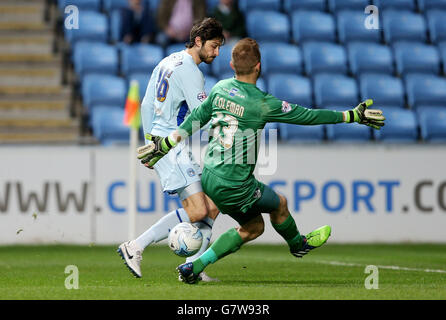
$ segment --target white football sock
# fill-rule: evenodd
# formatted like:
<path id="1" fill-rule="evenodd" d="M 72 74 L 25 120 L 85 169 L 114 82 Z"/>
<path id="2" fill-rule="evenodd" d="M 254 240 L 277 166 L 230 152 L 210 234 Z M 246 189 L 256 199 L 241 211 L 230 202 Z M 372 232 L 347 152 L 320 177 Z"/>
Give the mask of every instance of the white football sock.
<path id="1" fill-rule="evenodd" d="M 154 242 L 158 242 L 167 238 L 171 229 L 179 223 L 182 222 L 190 222 L 189 216 L 183 208 L 180 208 L 169 213 L 159 220 L 147 230 L 134 241 L 143 249 L 149 245 Z"/>

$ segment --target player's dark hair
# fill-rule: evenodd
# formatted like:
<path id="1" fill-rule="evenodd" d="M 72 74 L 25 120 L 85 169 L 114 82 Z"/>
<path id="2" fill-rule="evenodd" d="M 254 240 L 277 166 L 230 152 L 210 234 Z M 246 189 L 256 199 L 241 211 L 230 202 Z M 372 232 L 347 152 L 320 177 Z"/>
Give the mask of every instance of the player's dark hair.
<path id="1" fill-rule="evenodd" d="M 232 50 L 232 63 L 234 67 L 236 75 L 246 75 L 250 74 L 254 71 L 254 67 L 260 62 L 261 58 L 260 50 L 258 44 L 255 39 L 249 38 L 245 38 L 238 41 Z"/>
<path id="2" fill-rule="evenodd" d="M 203 18 L 205 19 L 195 22 L 190 32 L 190 37 L 189 41 L 186 45 L 187 48 L 191 48 L 195 45 L 195 41 L 196 37 L 200 37 L 202 44 L 209 40 L 217 39 L 221 40 L 221 44 L 223 45 L 225 40 L 223 33 L 223 29 L 222 25 L 219 21 L 214 18 Z"/>

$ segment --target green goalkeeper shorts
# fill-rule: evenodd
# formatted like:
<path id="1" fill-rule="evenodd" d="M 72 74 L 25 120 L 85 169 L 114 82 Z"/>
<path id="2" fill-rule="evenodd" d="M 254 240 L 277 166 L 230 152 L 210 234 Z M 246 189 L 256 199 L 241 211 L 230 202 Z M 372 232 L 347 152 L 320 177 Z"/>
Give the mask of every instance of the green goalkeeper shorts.
<path id="1" fill-rule="evenodd" d="M 248 180 L 241 182 L 228 180 L 217 176 L 205 167 L 201 176 L 203 190 L 214 202 L 221 212 L 230 216 L 238 222 L 241 226 L 248 222 L 262 213 L 270 213 L 279 207 L 280 201 L 279 197 L 274 190 L 259 181 L 252 175 Z"/>

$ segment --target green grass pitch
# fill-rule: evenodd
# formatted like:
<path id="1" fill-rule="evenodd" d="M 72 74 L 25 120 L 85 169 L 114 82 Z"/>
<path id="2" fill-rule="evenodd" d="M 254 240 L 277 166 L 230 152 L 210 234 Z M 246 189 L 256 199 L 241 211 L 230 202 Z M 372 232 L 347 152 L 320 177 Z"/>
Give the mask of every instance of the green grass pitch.
<path id="1" fill-rule="evenodd" d="M 143 278 L 137 279 L 132 276 L 116 252 L 117 246 L 76 246 L 70 245 L 36 246 L 0 246 L 0 299 L 5 300 L 49 299 L 62 300 L 74 299 L 93 300 L 135 299 L 178 300 L 260 300 L 359 299 L 363 300 L 414 299 L 446 299 L 446 245 L 422 244 L 399 244 L 391 245 L 377 244 L 359 245 L 328 244 L 300 259 L 294 258 L 285 245 L 247 245 L 235 253 L 224 258 L 206 269 L 208 274 L 221 280 L 217 283 L 200 283 L 196 285 L 189 285 L 179 282 L 175 268 L 185 260 L 176 256 L 165 246 L 151 246 L 144 252 L 142 264 Z M 75 265 L 78 269 L 79 289 L 69 289 L 65 287 L 66 278 L 73 274 L 64 272 L 67 265 Z M 365 273 L 367 264 L 377 266 L 378 289 L 366 289 L 365 284 L 370 273 Z M 377 283 L 369 280 L 370 285 Z"/>

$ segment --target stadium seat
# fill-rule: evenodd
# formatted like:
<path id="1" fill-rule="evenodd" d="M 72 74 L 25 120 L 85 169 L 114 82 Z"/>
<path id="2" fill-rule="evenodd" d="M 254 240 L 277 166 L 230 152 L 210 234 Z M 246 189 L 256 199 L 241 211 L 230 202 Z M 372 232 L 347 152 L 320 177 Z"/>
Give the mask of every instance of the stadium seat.
<path id="1" fill-rule="evenodd" d="M 279 127 L 280 139 L 289 142 L 320 142 L 324 140 L 325 136 L 325 125 L 316 125 L 312 126 L 304 125 L 299 125 L 283 123 L 278 124 Z"/>
<path id="2" fill-rule="evenodd" d="M 382 111 L 386 119 L 385 126 L 378 130 L 372 130 L 373 133 L 376 140 L 380 141 L 393 143 L 394 142 L 416 142 L 418 138 L 418 126 L 416 116 L 414 111 L 406 109 L 398 108 L 388 108 Z"/>
<path id="3" fill-rule="evenodd" d="M 427 26 L 424 17 L 420 14 L 409 11 L 386 10 L 382 15 L 383 19 L 384 40 L 389 44 L 398 41 L 412 41 L 425 42 L 427 39 Z"/>
<path id="4" fill-rule="evenodd" d="M 90 74 L 85 76 L 81 84 L 81 91 L 84 105 L 88 110 L 92 110 L 97 105 L 121 106 L 121 108 L 124 108 L 125 104 L 127 86 L 125 80 L 120 77 L 108 75 Z"/>
<path id="5" fill-rule="evenodd" d="M 438 46 L 440 53 L 441 58 L 443 66 L 443 72 L 446 76 L 446 41 L 441 43 Z"/>
<path id="6" fill-rule="evenodd" d="M 214 76 L 220 77 L 224 74 L 230 73 L 233 74 L 234 72 L 231 68 L 229 63 L 231 59 L 231 56 L 232 46 L 228 44 L 227 44 L 223 46 L 221 46 L 219 52 L 219 56 L 216 57 L 211 65 L 212 72 Z"/>
<path id="7" fill-rule="evenodd" d="M 430 10 L 426 13 L 427 21 L 430 37 L 431 43 L 438 43 L 442 41 L 446 41 L 446 25 L 445 21 L 446 13 L 446 9 L 444 10 Z"/>
<path id="8" fill-rule="evenodd" d="M 127 87 L 130 87 L 130 83 L 133 79 L 134 80 L 138 81 L 139 89 L 139 94 L 140 102 L 142 103 L 144 97 L 146 92 L 147 86 L 151 76 L 151 74 L 147 73 L 139 73 L 137 72 L 132 74 L 127 77 Z"/>
<path id="9" fill-rule="evenodd" d="M 292 13 L 291 20 L 292 40 L 296 43 L 302 43 L 306 41 L 319 41 L 332 42 L 336 41 L 336 27 L 335 20 L 331 14 L 329 13 L 314 11 L 297 10 Z"/>
<path id="10" fill-rule="evenodd" d="M 444 0 L 418 0 L 418 4 L 419 10 L 423 12 L 432 9 L 446 9 L 446 1 Z"/>
<path id="11" fill-rule="evenodd" d="M 117 108 L 99 107 L 92 110 L 91 119 L 93 135 L 101 144 L 106 146 L 109 145 L 118 144 L 122 143 L 127 144 L 129 141 L 129 134 L 130 132 L 129 127 L 126 126 L 123 121 L 124 117 L 124 108 L 119 109 Z"/>
<path id="12" fill-rule="evenodd" d="M 206 76 L 205 79 L 205 83 L 204 88 L 207 96 L 210 92 L 213 87 L 218 81 L 218 79 L 212 76 Z"/>
<path id="13" fill-rule="evenodd" d="M 137 44 L 133 45 L 126 45 L 122 46 L 121 51 L 121 71 L 124 75 L 128 75 L 135 72 L 142 72 L 151 73 L 158 63 L 164 58 L 164 54 L 163 50 L 160 46 L 152 44 Z"/>
<path id="14" fill-rule="evenodd" d="M 417 110 L 420 126 L 421 136 L 424 141 L 431 142 L 446 142 L 446 106 L 444 107 L 424 107 Z"/>
<path id="15" fill-rule="evenodd" d="M 290 25 L 288 17 L 286 14 L 281 13 L 274 11 L 270 11 L 255 10 L 249 11 L 246 15 L 246 25 L 248 36 L 260 41 L 283 42 L 289 42 L 290 38 Z"/>
<path id="16" fill-rule="evenodd" d="M 291 44 L 285 43 L 262 43 L 260 46 L 261 55 L 262 59 L 262 73 L 265 74 L 277 73 L 278 72 L 299 74 L 303 72 L 303 61 L 301 51 L 297 46 Z"/>
<path id="17" fill-rule="evenodd" d="M 239 0 L 239 9 L 243 12 L 247 13 L 248 11 L 255 10 L 265 10 L 276 11 L 280 11 L 281 7 L 281 0 Z"/>
<path id="18" fill-rule="evenodd" d="M 313 103 L 312 98 L 312 88 L 310 79 L 302 76 L 287 74 L 272 74 L 268 79 L 268 91 L 274 96 L 281 100 L 300 105 L 306 107 L 312 107 Z"/>
<path id="19" fill-rule="evenodd" d="M 92 11 L 84 11 L 79 14 L 78 28 L 68 29 L 64 27 L 65 38 L 72 48 L 78 41 L 102 42 L 104 43 L 108 41 L 108 23 L 106 15 L 98 12 Z"/>
<path id="20" fill-rule="evenodd" d="M 129 1 L 127 0 L 102 0 L 103 2 L 103 10 L 106 12 L 111 12 L 114 10 L 124 8 L 129 8 Z"/>
<path id="21" fill-rule="evenodd" d="M 283 7 L 285 12 L 290 13 L 296 10 L 307 10 L 324 11 L 327 9 L 326 2 L 326 0 L 298 0 L 300 1 L 292 0 L 284 0 Z"/>
<path id="22" fill-rule="evenodd" d="M 355 79 L 344 75 L 326 74 L 321 74 L 314 77 L 313 87 L 316 107 L 324 108 L 336 106 L 343 106 L 347 109 L 356 106 L 359 102 L 359 95 L 357 85 Z"/>
<path id="23" fill-rule="evenodd" d="M 101 0 L 58 0 L 58 7 L 60 11 L 60 12 L 64 13 L 66 7 L 70 5 L 72 5 L 76 6 L 79 10 L 80 11 L 88 10 L 93 11 L 97 11 L 99 12 L 101 8 Z"/>
<path id="24" fill-rule="evenodd" d="M 446 98 L 446 78 L 434 75 L 422 74 L 410 74 L 405 77 L 406 88 L 406 92 L 409 106 L 414 109 L 424 105 L 427 106 L 441 106 L 445 104 Z"/>
<path id="25" fill-rule="evenodd" d="M 373 99 L 374 103 L 374 108 L 387 108 L 391 107 L 396 108 L 404 108 L 405 104 L 405 93 L 403 83 L 401 79 L 390 75 L 382 74 L 363 74 L 360 78 L 360 89 L 361 101 L 368 99 Z"/>
<path id="26" fill-rule="evenodd" d="M 80 79 L 86 74 L 90 73 L 117 74 L 119 65 L 117 49 L 113 46 L 101 43 L 80 42 L 75 45 L 73 54 L 74 70 Z"/>
<path id="27" fill-rule="evenodd" d="M 122 31 L 122 18 L 120 10 L 113 10 L 109 15 L 109 24 L 110 36 L 110 40 L 112 43 L 116 43 L 122 41 L 123 36 Z"/>
<path id="28" fill-rule="evenodd" d="M 400 42 L 393 45 L 397 72 L 400 75 L 404 75 L 410 73 L 425 73 L 440 74 L 440 58 L 438 50 L 435 46 L 422 43 L 414 43 Z"/>
<path id="29" fill-rule="evenodd" d="M 279 124 L 275 122 L 269 122 L 267 123 L 266 123 L 262 133 L 263 136 L 264 134 L 265 142 L 268 141 L 269 141 L 269 137 L 273 134 L 275 129 L 275 133 L 276 141 L 280 140 L 279 139 Z"/>
<path id="30" fill-rule="evenodd" d="M 367 29 L 364 24 L 365 18 L 366 16 L 363 11 L 355 10 L 356 11 L 348 10 L 342 10 L 337 15 L 337 29 L 339 41 L 342 43 L 347 43 L 353 41 L 376 42 L 381 42 L 381 29 Z"/>
<path id="31" fill-rule="evenodd" d="M 303 44 L 303 55 L 306 75 L 313 76 L 318 73 L 347 73 L 347 55 L 343 46 L 337 44 L 331 43 L 308 42 Z"/>
<path id="32" fill-rule="evenodd" d="M 268 92 L 268 89 L 265 81 L 264 78 L 260 77 L 257 81 L 256 85 L 260 90 L 264 92 Z"/>
<path id="33" fill-rule="evenodd" d="M 379 8 L 380 10 L 393 9 L 398 9 L 415 11 L 416 9 L 416 0 L 373 0 L 373 4 Z"/>
<path id="34" fill-rule="evenodd" d="M 378 73 L 393 74 L 394 70 L 393 55 L 390 47 L 376 43 L 357 42 L 353 42 L 348 44 L 347 48 L 349 65 L 352 73 L 356 76 L 369 72 Z"/>
<path id="35" fill-rule="evenodd" d="M 328 0 L 328 7 L 331 12 L 338 12 L 339 10 L 350 9 L 359 9 L 363 11 L 370 4 L 370 0 Z"/>

